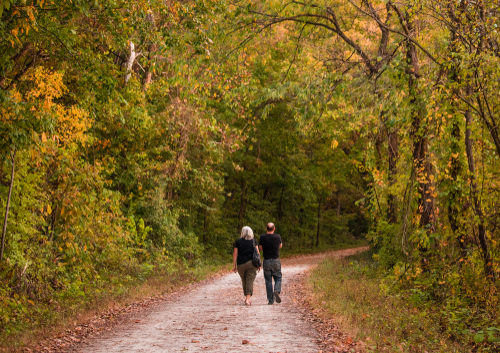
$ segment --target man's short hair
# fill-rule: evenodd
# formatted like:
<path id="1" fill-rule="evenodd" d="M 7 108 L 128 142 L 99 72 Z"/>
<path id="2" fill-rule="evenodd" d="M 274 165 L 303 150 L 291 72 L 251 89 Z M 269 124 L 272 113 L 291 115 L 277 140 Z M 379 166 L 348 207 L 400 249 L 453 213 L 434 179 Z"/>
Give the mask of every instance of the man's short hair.
<path id="1" fill-rule="evenodd" d="M 272 223 L 268 223 L 266 227 L 267 231 L 273 231 L 275 229 L 275 225 Z"/>

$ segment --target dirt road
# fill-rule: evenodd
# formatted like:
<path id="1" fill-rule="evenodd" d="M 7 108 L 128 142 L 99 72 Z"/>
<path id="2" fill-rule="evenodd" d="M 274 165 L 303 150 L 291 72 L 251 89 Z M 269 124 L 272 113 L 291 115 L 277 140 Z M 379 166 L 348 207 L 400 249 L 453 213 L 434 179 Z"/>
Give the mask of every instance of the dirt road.
<path id="1" fill-rule="evenodd" d="M 229 274 L 180 294 L 170 296 L 169 300 L 150 310 L 130 318 L 129 323 L 117 326 L 99 336 L 86 340 L 73 348 L 71 352 L 107 353 L 120 352 L 288 352 L 318 352 L 322 349 L 316 342 L 317 333 L 306 318 L 304 311 L 287 296 L 301 276 L 324 257 L 344 256 L 360 251 L 360 249 L 352 249 L 332 253 L 300 257 L 295 259 L 287 259 L 283 261 L 282 304 L 267 305 L 264 280 L 261 270 L 254 284 L 254 295 L 252 299 L 252 306 L 243 306 L 244 299 L 238 274 Z"/>

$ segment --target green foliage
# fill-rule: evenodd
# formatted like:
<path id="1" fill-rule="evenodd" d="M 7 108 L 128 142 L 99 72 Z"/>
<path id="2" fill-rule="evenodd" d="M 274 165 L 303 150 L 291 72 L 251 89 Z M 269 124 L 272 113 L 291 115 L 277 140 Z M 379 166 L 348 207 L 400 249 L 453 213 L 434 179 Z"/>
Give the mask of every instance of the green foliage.
<path id="1" fill-rule="evenodd" d="M 336 188 L 346 188 L 354 196 L 349 203 L 358 205 L 357 213 L 370 221 L 369 241 L 377 253 L 373 256 L 379 265 L 387 285 L 419 307 L 443 307 L 443 330 L 453 335 L 462 330 L 483 331 L 476 339 L 481 341 L 480 349 L 495 350 L 487 343 L 485 327 L 494 327 L 499 318 L 498 305 L 500 298 L 500 264 L 498 220 L 498 163 L 500 156 L 500 139 L 497 132 L 498 86 L 499 40 L 496 2 L 487 0 L 472 4 L 453 1 L 328 1 L 319 0 L 311 3 L 268 1 L 265 6 L 240 3 L 242 10 L 240 22 L 266 33 L 272 32 L 282 40 L 269 51 L 276 51 L 292 42 L 288 55 L 275 54 L 274 66 L 284 65 L 287 71 L 280 86 L 272 87 L 272 71 L 257 66 L 259 83 L 268 87 L 266 99 L 276 105 L 286 103 L 303 130 L 305 139 L 311 136 L 331 141 L 331 147 L 343 150 L 345 157 L 340 180 L 333 182 Z M 333 195 L 322 178 L 325 167 L 316 170 L 311 189 L 320 201 L 322 193 Z M 312 159 L 321 155 L 318 148 L 311 153 Z M 274 118 L 270 107 L 265 114 Z M 326 159 L 335 160 L 331 154 L 325 154 Z M 249 37 L 262 41 L 258 34 Z"/>
<path id="2" fill-rule="evenodd" d="M 0 209 L 5 210 L 9 191 L 13 189 L 6 234 L 5 260 L 0 263 L 1 326 L 5 334 L 18 329 L 29 319 L 26 303 L 48 303 L 52 300 L 86 300 L 89 288 L 95 293 L 121 276 L 128 279 L 120 287 L 172 268 L 174 263 L 196 268 L 206 261 L 227 259 L 243 225 L 250 225 L 258 236 L 269 221 L 274 222 L 288 252 L 309 252 L 362 242 L 367 232 L 386 293 L 403 295 L 411 304 L 426 310 L 439 306 L 443 332 L 451 337 L 468 331 L 485 350 L 495 346 L 496 332 L 500 296 L 500 262 L 498 216 L 500 138 L 497 129 L 499 59 L 496 2 L 483 0 L 475 6 L 455 1 L 319 1 L 313 4 L 268 1 L 262 4 L 199 0 L 190 3 L 155 1 L 0 1 Z"/>
<path id="3" fill-rule="evenodd" d="M 174 276 L 177 270 L 196 271 L 208 264 L 226 262 L 243 225 L 250 225 L 258 236 L 270 220 L 275 222 L 285 244 L 284 253 L 304 253 L 364 244 L 363 236 L 366 231 L 364 212 L 353 204 L 365 194 L 366 180 L 354 162 L 363 150 L 362 141 L 350 143 L 348 150 L 337 148 L 338 124 L 317 118 L 332 115 L 323 92 L 343 77 L 323 70 L 319 77 L 290 67 L 292 60 L 306 69 L 311 59 L 306 55 L 289 58 L 295 43 L 277 40 L 272 33 L 260 33 L 260 40 L 232 52 L 229 44 L 243 39 L 251 30 L 231 32 L 242 10 L 222 1 L 169 2 L 157 1 L 15 1 L 0 1 L 0 166 L 0 210 L 5 211 L 13 164 L 15 168 L 5 241 L 4 261 L 0 262 L 0 333 L 2 339 L 14 333 L 46 325 L 57 318 L 57 306 L 80 308 L 107 295 L 122 295 L 132 286 L 156 276 Z M 341 99 L 343 87 L 333 88 L 334 97 Z"/>
<path id="4" fill-rule="evenodd" d="M 499 321 L 492 321 L 485 311 L 477 312 L 464 308 L 463 302 L 457 306 L 445 305 L 435 305 L 431 293 L 421 287 L 408 289 L 397 286 L 387 278 L 379 264 L 371 259 L 375 252 L 370 251 L 341 260 L 329 260 L 322 262 L 309 278 L 310 286 L 315 296 L 318 309 L 325 311 L 338 323 L 342 317 L 342 327 L 357 332 L 356 339 L 364 342 L 368 352 L 381 352 L 388 348 L 395 351 L 409 352 L 418 351 L 449 352 L 468 352 L 472 350 L 480 352 L 498 351 L 498 330 L 494 325 Z M 468 328 L 473 323 L 477 328 Z"/>

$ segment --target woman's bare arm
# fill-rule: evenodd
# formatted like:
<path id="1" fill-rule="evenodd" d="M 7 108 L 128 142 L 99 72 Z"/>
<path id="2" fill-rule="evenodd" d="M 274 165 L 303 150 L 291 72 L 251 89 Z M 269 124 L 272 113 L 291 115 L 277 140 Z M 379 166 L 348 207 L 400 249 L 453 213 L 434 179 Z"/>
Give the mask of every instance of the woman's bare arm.
<path id="1" fill-rule="evenodd" d="M 238 249 L 236 248 L 234 248 L 233 257 L 233 270 L 236 274 L 237 270 L 237 263 Z"/>

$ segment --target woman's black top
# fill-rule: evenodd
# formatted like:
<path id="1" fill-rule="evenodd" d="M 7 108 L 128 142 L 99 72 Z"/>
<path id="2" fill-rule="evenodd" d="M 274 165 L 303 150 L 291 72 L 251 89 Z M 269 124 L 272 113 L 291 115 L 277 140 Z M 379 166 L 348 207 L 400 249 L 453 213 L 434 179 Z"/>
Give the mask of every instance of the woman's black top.
<path id="1" fill-rule="evenodd" d="M 245 238 L 239 238 L 234 244 L 234 248 L 238 248 L 237 265 L 241 265 L 246 263 L 247 262 L 252 260 L 253 256 L 254 243 L 254 239 L 248 240 L 243 239 Z"/>

